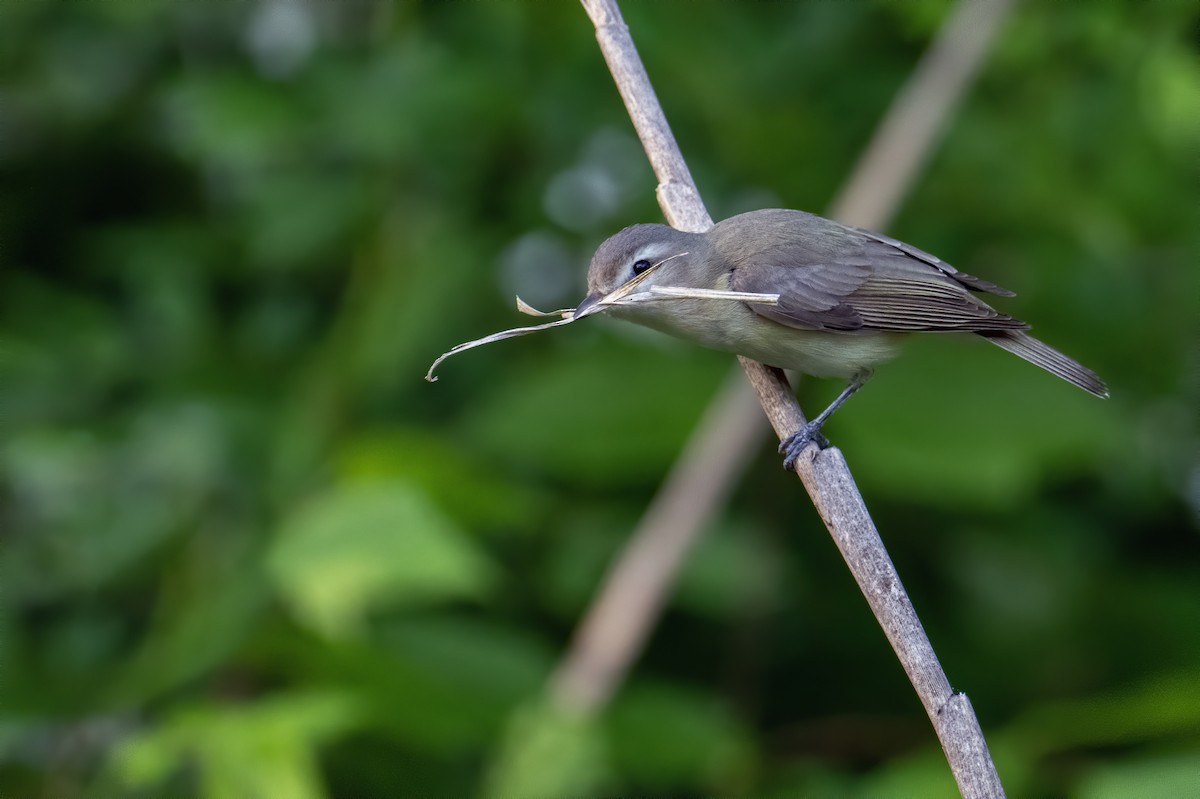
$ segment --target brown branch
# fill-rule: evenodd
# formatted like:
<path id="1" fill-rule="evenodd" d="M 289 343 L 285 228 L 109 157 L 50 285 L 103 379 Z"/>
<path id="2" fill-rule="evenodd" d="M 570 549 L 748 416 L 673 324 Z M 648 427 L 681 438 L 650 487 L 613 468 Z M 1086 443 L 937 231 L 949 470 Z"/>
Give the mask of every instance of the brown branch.
<path id="1" fill-rule="evenodd" d="M 738 389 L 725 389 L 699 428 L 709 433 L 694 437 L 642 524 L 613 571 L 579 631 L 568 656 L 552 680 L 551 695 L 560 708 L 590 714 L 606 702 L 623 677 L 658 614 L 667 589 L 711 508 L 721 505 L 751 448 L 744 443 L 757 439 L 753 425 L 733 426 L 745 417 Z M 913 684 L 933 724 L 964 797 L 1003 796 L 1003 791 L 968 699 L 952 691 L 839 451 L 810 449 L 795 467 Z M 898 99 L 836 207 L 836 215 L 870 227 L 882 227 L 968 82 L 1010 2 L 1006 0 L 961 4 Z M 712 224 L 668 125 L 615 2 L 611 0 L 581 0 L 596 26 L 598 42 L 659 180 L 658 199 L 669 222 L 680 229 L 703 231 Z M 741 357 L 740 362 L 773 427 L 782 439 L 805 422 L 783 373 Z M 852 199 L 867 196 L 883 198 L 857 209 Z M 707 504 L 692 502 L 705 487 L 712 500 Z"/>

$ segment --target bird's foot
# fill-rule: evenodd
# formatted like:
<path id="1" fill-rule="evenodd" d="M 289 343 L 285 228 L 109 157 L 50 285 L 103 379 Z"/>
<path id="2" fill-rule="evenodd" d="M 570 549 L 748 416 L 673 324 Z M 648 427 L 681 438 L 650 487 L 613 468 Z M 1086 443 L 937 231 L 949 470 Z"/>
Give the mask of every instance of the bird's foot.
<path id="1" fill-rule="evenodd" d="M 817 421 L 810 421 L 804 427 L 788 436 L 780 443 L 778 451 L 784 455 L 783 467 L 787 470 L 791 470 L 796 460 L 804 449 L 811 443 L 815 443 L 819 449 L 824 449 L 830 446 L 828 439 L 820 432 L 821 424 Z"/>

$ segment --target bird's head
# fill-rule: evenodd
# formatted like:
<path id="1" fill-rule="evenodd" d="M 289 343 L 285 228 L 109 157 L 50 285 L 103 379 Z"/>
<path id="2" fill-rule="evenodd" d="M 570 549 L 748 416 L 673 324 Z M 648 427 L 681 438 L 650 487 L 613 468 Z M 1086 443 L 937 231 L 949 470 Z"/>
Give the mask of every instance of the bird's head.
<path id="1" fill-rule="evenodd" d="M 687 275 L 691 258 L 698 255 L 706 243 L 703 236 L 677 230 L 661 224 L 639 224 L 625 228 L 602 243 L 593 255 L 587 275 L 588 295 L 575 310 L 575 318 L 608 310 L 618 306 L 628 306 L 648 298 L 653 285 L 686 285 L 681 276 Z"/>

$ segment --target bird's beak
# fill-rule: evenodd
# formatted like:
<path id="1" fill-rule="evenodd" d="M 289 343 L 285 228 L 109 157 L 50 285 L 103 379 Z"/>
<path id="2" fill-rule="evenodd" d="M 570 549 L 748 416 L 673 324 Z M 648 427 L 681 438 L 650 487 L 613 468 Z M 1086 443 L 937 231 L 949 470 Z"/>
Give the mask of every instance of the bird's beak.
<path id="1" fill-rule="evenodd" d="M 594 292 L 587 295 L 574 311 L 573 318 L 576 319 L 595 313 L 603 309 L 600 303 L 604 296 Z"/>

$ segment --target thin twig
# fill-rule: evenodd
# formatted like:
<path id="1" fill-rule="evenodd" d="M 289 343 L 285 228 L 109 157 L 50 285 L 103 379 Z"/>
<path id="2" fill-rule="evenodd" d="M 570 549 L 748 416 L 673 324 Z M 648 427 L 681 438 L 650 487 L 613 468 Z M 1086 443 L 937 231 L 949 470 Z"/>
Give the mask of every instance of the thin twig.
<path id="1" fill-rule="evenodd" d="M 726 436 L 745 415 L 737 388 L 726 388 L 712 405 L 701 428 L 711 432 L 693 439 L 639 529 L 655 534 L 635 536 L 583 623 L 567 657 L 552 681 L 551 692 L 559 706 L 589 714 L 608 701 L 657 616 L 667 589 L 711 508 L 723 502 L 750 448 L 729 444 L 755 440 L 755 425 L 744 425 L 728 440 Z M 799 458 L 795 467 L 909 676 L 934 725 L 962 794 L 968 797 L 1003 796 L 1003 790 L 968 699 L 952 691 L 864 505 L 839 450 L 810 451 L 811 458 Z M 891 110 L 834 213 L 866 227 L 882 227 L 970 79 L 1010 2 L 1006 0 L 961 4 Z M 598 41 L 659 180 L 658 199 L 669 222 L 683 230 L 703 231 L 711 224 L 616 5 L 612 0 L 582 0 L 596 27 Z M 799 428 L 805 421 L 783 374 L 741 357 L 740 362 L 780 438 Z M 884 198 L 855 212 L 854 199 L 866 193 Z M 699 508 L 693 501 L 702 485 L 714 500 Z"/>

